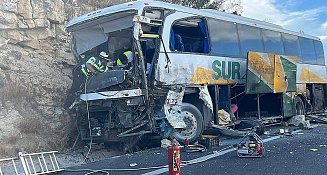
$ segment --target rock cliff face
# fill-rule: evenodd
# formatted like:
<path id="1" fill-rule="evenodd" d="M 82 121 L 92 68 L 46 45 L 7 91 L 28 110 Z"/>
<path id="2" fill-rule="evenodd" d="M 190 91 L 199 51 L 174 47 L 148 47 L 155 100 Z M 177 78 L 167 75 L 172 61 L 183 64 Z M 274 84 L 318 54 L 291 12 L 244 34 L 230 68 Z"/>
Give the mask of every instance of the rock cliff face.
<path id="1" fill-rule="evenodd" d="M 54 149 L 64 146 L 65 140 L 59 140 L 63 134 L 59 132 L 63 127 L 67 127 L 66 122 L 70 120 L 65 114 L 62 104 L 67 88 L 71 83 L 70 75 L 72 67 L 75 64 L 72 56 L 69 52 L 68 34 L 64 31 L 64 25 L 68 18 L 65 12 L 64 2 L 60 0 L 1 0 L 0 13 L 0 91 L 1 98 L 0 103 L 1 108 L 0 111 L 0 142 L 5 144 L 0 145 L 0 155 L 13 155 L 15 149 L 23 149 L 27 151 L 34 151 Z"/>
<path id="2" fill-rule="evenodd" d="M 18 149 L 23 149 L 26 151 L 31 152 L 54 149 L 53 150 L 63 149 L 69 140 L 74 139 L 69 137 L 72 129 L 70 119 L 63 108 L 63 103 L 65 99 L 67 90 L 70 86 L 72 82 L 71 77 L 71 71 L 75 64 L 74 58 L 69 49 L 69 34 L 65 32 L 64 28 L 66 23 L 74 17 L 111 4 L 125 2 L 127 1 L 105 1 L 95 2 L 87 0 L 0 0 L 1 4 L 0 9 L 0 144 L 0 158 L 6 156 L 13 156 Z"/>

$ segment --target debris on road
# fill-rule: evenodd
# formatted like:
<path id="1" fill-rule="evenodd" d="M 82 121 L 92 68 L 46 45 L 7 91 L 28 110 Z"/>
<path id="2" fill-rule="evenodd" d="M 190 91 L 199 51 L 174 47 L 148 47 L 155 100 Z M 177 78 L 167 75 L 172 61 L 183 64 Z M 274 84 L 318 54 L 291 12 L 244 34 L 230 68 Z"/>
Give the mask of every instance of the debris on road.
<path id="1" fill-rule="evenodd" d="M 162 139 L 161 142 L 161 148 L 165 148 L 166 149 L 170 146 L 172 145 L 171 141 L 167 139 Z"/>
<path id="2" fill-rule="evenodd" d="M 324 115 L 307 115 L 306 117 L 310 119 L 311 121 L 315 121 L 315 122 L 327 124 L 327 117 Z"/>
<path id="3" fill-rule="evenodd" d="M 279 134 L 284 134 L 285 133 L 284 129 L 279 129 Z"/>
<path id="4" fill-rule="evenodd" d="M 190 145 L 186 148 L 185 149 L 186 152 L 203 152 L 207 151 L 207 148 L 205 146 L 198 144 L 194 144 L 196 145 Z"/>
<path id="5" fill-rule="evenodd" d="M 249 132 L 247 131 L 242 131 L 234 130 L 226 126 L 222 126 L 216 125 L 212 123 L 211 122 L 211 127 L 217 129 L 218 129 L 218 130 L 221 134 L 233 137 L 243 137 Z"/>
<path id="6" fill-rule="evenodd" d="M 270 135 L 270 131 L 264 131 L 264 135 Z"/>
<path id="7" fill-rule="evenodd" d="M 205 146 L 207 148 L 211 148 L 217 146 L 219 146 L 219 138 L 218 136 L 208 135 L 202 135 L 199 140 L 199 144 Z"/>
<path id="8" fill-rule="evenodd" d="M 319 150 L 317 149 L 310 149 L 310 151 L 311 151 L 315 152 Z"/>
<path id="9" fill-rule="evenodd" d="M 219 124 L 223 125 L 227 125 L 231 123 L 231 118 L 229 113 L 222 109 L 220 110 L 218 110 L 218 112 Z"/>
<path id="10" fill-rule="evenodd" d="M 128 166 L 133 167 L 134 167 L 138 165 L 137 163 L 132 163 Z"/>
<path id="11" fill-rule="evenodd" d="M 296 126 L 301 128 L 302 129 L 311 129 L 310 121 L 309 120 L 305 120 L 306 116 L 304 115 L 297 115 L 288 120 L 288 124 Z"/>

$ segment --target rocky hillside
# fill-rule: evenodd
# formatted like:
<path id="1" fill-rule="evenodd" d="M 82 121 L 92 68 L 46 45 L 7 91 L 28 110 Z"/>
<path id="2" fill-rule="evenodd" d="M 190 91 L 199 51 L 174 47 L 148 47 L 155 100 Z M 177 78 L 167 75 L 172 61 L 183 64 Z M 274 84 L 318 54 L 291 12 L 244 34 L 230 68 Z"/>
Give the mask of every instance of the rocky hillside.
<path id="1" fill-rule="evenodd" d="M 1 96 L 0 107 L 0 142 L 5 144 L 0 145 L 0 156 L 15 155 L 15 150 L 22 149 L 29 152 L 62 148 L 65 144 L 66 140 L 60 140 L 64 134 L 60 132 L 68 120 L 62 107 L 66 89 L 70 86 L 71 81 L 70 76 L 70 70 L 74 64 L 74 60 L 69 51 L 68 35 L 64 31 L 64 25 L 67 18 L 65 12 L 63 0 L 2 0 L 3 2 L 0 8 L 0 61 L 0 90 Z"/>
<path id="2" fill-rule="evenodd" d="M 63 108 L 63 103 L 66 96 L 66 92 L 72 83 L 71 76 L 71 71 L 75 63 L 74 59 L 69 49 L 69 34 L 65 32 L 64 28 L 66 23 L 73 18 L 96 9 L 96 8 L 103 7 L 116 3 L 127 2 L 125 1 L 106 1 L 76 0 L 1 0 L 0 13 L 0 144 L 0 158 L 7 156 L 13 156 L 17 150 L 23 149 L 28 152 L 32 152 L 46 150 L 62 150 L 68 147 L 70 142 L 75 139 L 73 128 L 73 124 Z"/>

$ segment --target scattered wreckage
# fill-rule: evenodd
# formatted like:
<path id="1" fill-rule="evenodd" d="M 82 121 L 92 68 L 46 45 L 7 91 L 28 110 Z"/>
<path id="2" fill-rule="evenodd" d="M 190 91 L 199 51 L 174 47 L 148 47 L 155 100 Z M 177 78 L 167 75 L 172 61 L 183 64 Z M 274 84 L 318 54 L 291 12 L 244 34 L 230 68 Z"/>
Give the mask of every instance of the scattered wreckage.
<path id="1" fill-rule="evenodd" d="M 88 78 L 84 89 L 79 91 L 80 95 L 70 108 L 71 112 L 76 114 L 78 122 L 78 129 L 82 140 L 96 142 L 123 142 L 132 145 L 145 135 L 163 138 L 173 137 L 182 142 L 186 139 L 194 143 L 202 133 L 214 127 L 232 135 L 243 135 L 235 130 L 235 124 L 225 128 L 219 121 L 219 115 L 229 114 L 238 119 L 258 120 L 263 122 L 270 121 L 280 121 L 287 117 L 308 112 L 316 112 L 324 109 L 326 92 L 327 73 L 318 70 L 326 70 L 325 65 L 315 65 L 304 69 L 303 65 L 297 63 L 297 57 L 275 54 L 259 52 L 252 52 L 250 48 L 239 53 L 235 51 L 234 56 L 220 55 L 219 44 L 215 43 L 218 39 L 212 33 L 220 33 L 223 28 L 215 26 L 232 24 L 238 26 L 239 34 L 250 35 L 251 31 L 274 32 L 314 41 L 318 46 L 320 41 L 313 37 L 298 33 L 287 31 L 276 25 L 246 18 L 236 15 L 205 9 L 199 10 L 157 1 L 137 1 L 109 7 L 95 11 L 74 19 L 67 24 L 67 31 L 72 33 L 72 51 L 78 61 L 82 61 L 84 57 L 104 51 L 110 54 L 114 61 L 121 52 L 131 50 L 133 54 L 133 60 L 129 66 L 114 66 L 108 63 L 110 71 Z M 316 75 L 314 80 L 308 76 L 302 77 L 300 83 L 296 76 L 304 75 Z M 229 29 L 225 28 L 227 32 L 233 32 L 237 28 Z M 260 129 L 263 130 L 260 122 L 256 122 Z M 233 105 L 239 108 L 231 111 Z M 219 114 L 222 109 L 226 111 Z M 237 47 L 243 43 L 237 43 Z"/>

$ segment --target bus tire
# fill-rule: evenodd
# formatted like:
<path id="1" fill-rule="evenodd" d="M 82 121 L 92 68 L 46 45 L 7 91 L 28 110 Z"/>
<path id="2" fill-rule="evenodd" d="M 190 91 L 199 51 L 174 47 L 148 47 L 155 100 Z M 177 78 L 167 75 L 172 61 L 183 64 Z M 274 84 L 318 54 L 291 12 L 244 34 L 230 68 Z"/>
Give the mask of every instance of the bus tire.
<path id="1" fill-rule="evenodd" d="M 304 115 L 305 113 L 305 107 L 302 99 L 298 96 L 296 96 L 294 100 L 294 106 L 295 114 L 298 115 Z"/>
<path id="2" fill-rule="evenodd" d="M 186 125 L 186 129 L 180 130 L 178 130 L 174 129 L 172 135 L 178 141 L 183 143 L 185 139 L 189 139 L 187 140 L 191 143 L 194 143 L 198 138 L 202 132 L 203 130 L 203 117 L 199 109 L 195 106 L 189 103 L 182 103 L 181 110 L 182 116 L 183 114 L 184 119 L 183 119 Z"/>

